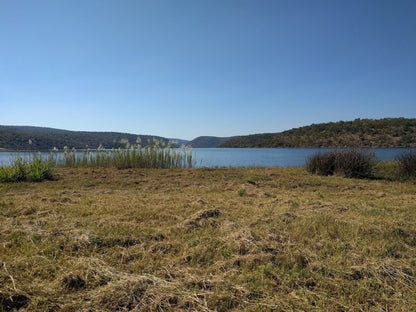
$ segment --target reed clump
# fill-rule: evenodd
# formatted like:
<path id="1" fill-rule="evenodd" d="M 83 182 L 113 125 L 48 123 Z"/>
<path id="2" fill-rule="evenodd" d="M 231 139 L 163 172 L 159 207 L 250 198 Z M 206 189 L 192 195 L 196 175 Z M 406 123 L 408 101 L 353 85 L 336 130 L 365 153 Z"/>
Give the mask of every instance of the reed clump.
<path id="1" fill-rule="evenodd" d="M 26 162 L 21 156 L 12 161 L 10 165 L 0 167 L 0 182 L 19 182 L 28 181 L 37 182 L 53 179 L 53 168 L 62 167 L 82 167 L 91 168 L 112 167 L 120 169 L 139 168 L 154 168 L 163 169 L 186 168 L 192 168 L 194 164 L 192 149 L 188 147 L 175 148 L 170 144 L 166 145 L 155 140 L 153 144 L 142 148 L 138 145 L 123 149 L 120 148 L 116 149 L 106 150 L 100 147 L 96 150 L 89 150 L 79 151 L 65 147 L 62 154 L 55 148 L 50 152 L 48 157 L 42 157 L 40 153 L 33 153 Z"/>
<path id="2" fill-rule="evenodd" d="M 138 168 L 160 168 L 164 169 L 181 168 L 192 168 L 193 164 L 193 158 L 192 151 L 189 147 L 175 148 L 169 145 L 165 146 L 157 141 L 152 145 L 142 148 L 139 146 L 132 146 L 126 149 L 115 149 L 107 150 L 100 148 L 94 151 L 88 150 L 78 152 L 74 149 L 70 150 L 65 148 L 62 158 L 55 161 L 56 166 L 61 167 L 114 167 L 119 169 Z"/>
<path id="3" fill-rule="evenodd" d="M 372 179 L 379 179 L 391 181 L 404 181 L 409 180 L 414 181 L 416 178 L 416 153 L 412 151 L 406 152 L 390 161 L 380 161 L 376 159 L 373 152 L 353 149 L 354 150 L 337 150 L 324 153 L 319 153 L 312 156 L 307 160 L 306 167 L 308 172 L 324 176 L 337 175 L 349 178 Z"/>
<path id="4" fill-rule="evenodd" d="M 24 161 L 20 156 L 14 160 L 10 166 L 0 166 L 0 182 L 23 182 L 25 181 L 38 182 L 46 180 L 53 180 L 54 177 L 52 171 L 52 167 L 50 162 L 39 157 L 35 157 L 28 161 Z"/>
<path id="5" fill-rule="evenodd" d="M 405 178 L 416 178 L 416 152 L 410 151 L 408 152 L 403 154 L 396 159 L 397 163 L 398 163 L 401 176 Z"/>
<path id="6" fill-rule="evenodd" d="M 337 150 L 321 154 L 316 154 L 309 158 L 307 161 L 306 167 L 309 172 L 321 175 L 338 175 L 349 178 L 370 178 L 374 177 L 374 167 L 376 163 L 376 160 L 373 152 L 357 150 L 354 149 L 350 150 Z"/>

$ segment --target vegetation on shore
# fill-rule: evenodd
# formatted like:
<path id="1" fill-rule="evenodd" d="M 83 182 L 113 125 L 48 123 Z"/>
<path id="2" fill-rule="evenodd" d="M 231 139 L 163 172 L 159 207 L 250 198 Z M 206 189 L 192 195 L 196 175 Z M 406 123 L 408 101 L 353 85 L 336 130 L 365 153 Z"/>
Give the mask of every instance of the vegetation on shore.
<path id="1" fill-rule="evenodd" d="M 220 147 L 277 147 L 310 148 L 329 147 L 333 148 L 354 147 L 366 147 L 370 148 L 383 147 L 416 147 L 416 119 L 394 118 L 379 119 L 381 120 L 365 119 L 357 119 L 353 121 L 342 121 L 319 124 L 315 124 L 278 133 L 254 134 L 254 135 L 234 137 L 218 146 Z"/>
<path id="2" fill-rule="evenodd" d="M 308 171 L 312 173 L 316 173 L 322 175 L 333 175 L 335 174 L 343 176 L 347 178 L 374 178 L 374 169 L 376 161 L 374 153 L 365 151 L 353 150 L 337 150 L 329 152 L 323 154 L 319 153 L 314 155 L 308 159 L 306 166 Z"/>
<path id="3" fill-rule="evenodd" d="M 32 181 L 39 182 L 45 180 L 53 180 L 53 174 L 52 172 L 54 167 L 90 167 L 94 168 L 107 167 L 113 167 L 118 169 L 139 168 L 192 168 L 194 162 L 191 148 L 172 148 L 170 145 L 164 146 L 163 142 L 154 141 L 154 145 L 143 148 L 139 146 L 132 146 L 127 149 L 119 149 L 105 150 L 101 148 L 95 151 L 85 150 L 79 153 L 74 149 L 70 150 L 65 146 L 63 154 L 58 154 L 56 149 L 51 151 L 48 158 L 42 158 L 40 154 L 34 152 L 30 159 L 25 161 L 20 157 L 12 161 L 11 165 L 7 166 L 4 165 L 0 167 L 0 182 L 13 182 Z"/>
<path id="4" fill-rule="evenodd" d="M 408 183 L 314 175 L 301 168 L 160 169 L 138 169 L 88 168 L 54 168 L 56 180 L 37 183 L 0 184 L 0 310 L 57 311 L 185 311 L 408 311 L 416 308 L 416 184 Z"/>
<path id="5" fill-rule="evenodd" d="M 18 157 L 8 166 L 0 166 L 0 182 L 13 182 L 53 180 L 53 167 L 88 167 L 92 168 L 111 167 L 119 169 L 138 168 L 192 168 L 195 162 L 191 148 L 184 148 L 179 149 L 161 145 L 156 141 L 155 145 L 144 148 L 133 146 L 128 149 L 119 149 L 105 150 L 100 148 L 95 151 L 86 150 L 79 152 L 65 148 L 63 154 L 58 154 L 56 149 L 51 152 L 48 158 L 42 158 L 37 152 L 27 161 L 23 161 L 22 157 Z M 349 178 L 381 179 L 393 181 L 400 181 L 412 179 L 416 179 L 416 153 L 411 151 L 403 154 L 391 161 L 378 162 L 373 152 L 354 149 L 342 149 L 313 155 L 307 160 L 306 167 L 308 172 L 323 175 L 337 175 Z"/>
<path id="6" fill-rule="evenodd" d="M 84 151 L 80 154 L 74 149 L 70 150 L 65 148 L 62 159 L 56 158 L 52 153 L 51 155 L 55 166 L 60 167 L 90 167 L 94 168 L 101 167 L 114 167 L 118 169 L 139 168 L 164 168 L 192 168 L 193 164 L 193 159 L 192 150 L 186 147 L 180 148 L 174 148 L 170 145 L 166 146 L 162 143 L 155 141 L 153 145 L 143 148 L 139 146 L 133 146 L 127 149 L 115 149 L 109 150 L 99 149 L 95 151 Z"/>

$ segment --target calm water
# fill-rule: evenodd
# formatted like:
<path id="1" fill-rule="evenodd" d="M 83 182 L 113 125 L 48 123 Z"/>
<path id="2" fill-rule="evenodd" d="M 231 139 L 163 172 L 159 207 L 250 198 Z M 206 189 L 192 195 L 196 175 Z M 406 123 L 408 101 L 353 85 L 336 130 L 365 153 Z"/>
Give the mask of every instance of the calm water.
<path id="1" fill-rule="evenodd" d="M 249 167 L 253 166 L 264 167 L 271 167 L 275 166 L 284 167 L 293 167 L 304 166 L 309 157 L 317 153 L 324 153 L 333 150 L 324 148 L 319 149 L 307 148 L 220 148 L 197 148 L 193 150 L 196 160 L 196 167 Z M 381 160 L 391 160 L 405 152 L 407 152 L 411 149 L 392 148 L 390 149 L 373 149 L 377 158 Z"/>
<path id="2" fill-rule="evenodd" d="M 320 152 L 323 153 L 334 149 L 319 149 L 287 148 L 263 148 L 265 149 L 256 148 L 194 148 L 193 153 L 195 160 L 195 167 L 249 167 L 253 166 L 264 167 L 271 167 L 275 166 L 284 167 L 293 167 L 305 165 L 307 159 L 312 155 Z M 381 160 L 391 160 L 405 152 L 411 150 L 416 151 L 416 149 L 400 148 L 390 148 L 386 149 L 374 149 L 376 157 Z M 6 151 L 0 151 L 0 164 L 8 165 L 11 159 L 15 159 L 19 155 L 24 158 L 28 158 L 32 154 L 19 152 L 21 153 Z M 49 153 L 42 153 L 42 155 L 47 157 Z"/>

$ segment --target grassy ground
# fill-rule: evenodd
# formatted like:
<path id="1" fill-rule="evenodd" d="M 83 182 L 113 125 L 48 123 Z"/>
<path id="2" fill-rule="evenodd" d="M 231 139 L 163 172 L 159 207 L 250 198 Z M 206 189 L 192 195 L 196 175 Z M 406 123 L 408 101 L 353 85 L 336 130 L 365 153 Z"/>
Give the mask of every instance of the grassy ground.
<path id="1" fill-rule="evenodd" d="M 67 169 L 53 169 L 57 180 L 35 183 L 0 184 L 0 310 L 19 309 L 33 311 L 178 311 L 182 310 L 219 311 L 416 311 L 416 185 L 411 183 L 359 180 L 311 175 L 304 168 L 208 169 L 132 169 L 128 170 L 79 168 Z"/>

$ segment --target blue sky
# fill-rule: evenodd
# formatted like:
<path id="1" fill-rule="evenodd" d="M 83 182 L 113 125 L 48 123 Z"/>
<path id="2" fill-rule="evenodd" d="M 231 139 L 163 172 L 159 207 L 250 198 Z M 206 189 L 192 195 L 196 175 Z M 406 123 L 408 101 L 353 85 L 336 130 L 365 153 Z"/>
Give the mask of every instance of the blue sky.
<path id="1" fill-rule="evenodd" d="M 416 117 L 416 0 L 326 0 L 249 1 L 213 0 L 120 0 L 26 1 L 0 0 L 0 124 L 42 126 L 73 130 L 114 131 L 188 139 L 203 135 L 225 136 L 280 131 L 315 123 L 363 118 Z"/>

